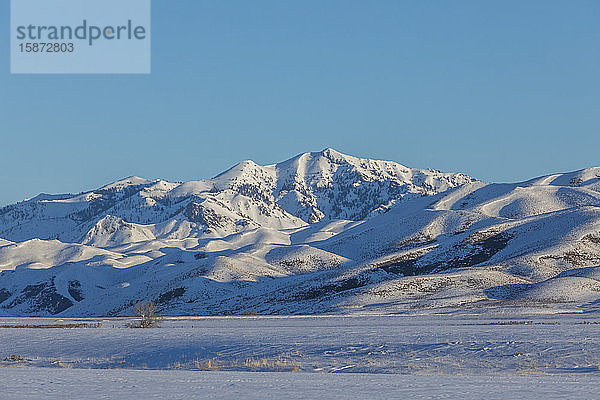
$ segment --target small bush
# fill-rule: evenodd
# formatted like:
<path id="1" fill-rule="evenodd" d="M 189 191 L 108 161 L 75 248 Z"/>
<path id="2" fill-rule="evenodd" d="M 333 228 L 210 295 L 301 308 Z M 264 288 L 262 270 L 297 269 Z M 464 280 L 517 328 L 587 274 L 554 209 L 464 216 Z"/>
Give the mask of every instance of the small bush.
<path id="1" fill-rule="evenodd" d="M 139 302 L 134 308 L 134 314 L 140 319 L 129 326 L 135 328 L 145 328 L 160 327 L 160 324 L 163 319 L 162 317 L 158 315 L 159 310 L 153 302 Z"/>

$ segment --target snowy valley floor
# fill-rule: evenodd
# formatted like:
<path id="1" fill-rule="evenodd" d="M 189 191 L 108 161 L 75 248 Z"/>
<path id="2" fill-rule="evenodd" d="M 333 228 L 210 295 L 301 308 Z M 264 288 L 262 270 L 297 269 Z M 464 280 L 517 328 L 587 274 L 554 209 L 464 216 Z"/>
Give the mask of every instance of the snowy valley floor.
<path id="1" fill-rule="evenodd" d="M 389 398 L 393 397 L 474 398 L 489 397 L 596 398 L 600 392 L 600 314 L 574 315 L 441 316 L 229 317 L 168 318 L 160 329 L 128 329 L 128 319 L 0 318 L 0 326 L 87 323 L 102 326 L 85 328 L 0 328 L 0 364 L 1 398 L 116 398 L 195 398 L 316 398 Z"/>
<path id="2" fill-rule="evenodd" d="M 586 375 L 546 376 L 533 375 L 519 376 L 459 375 L 461 376 L 358 374 L 298 374 L 287 372 L 241 372 L 94 370 L 64 370 L 33 368 L 4 370 L 1 375 L 3 382 L 2 399 L 187 399 L 201 398 L 214 399 L 391 399 L 438 399 L 459 398 L 464 400 L 473 399 L 522 399 L 526 398 L 547 399 L 591 399 L 598 398 L 600 383 L 598 379 Z"/>

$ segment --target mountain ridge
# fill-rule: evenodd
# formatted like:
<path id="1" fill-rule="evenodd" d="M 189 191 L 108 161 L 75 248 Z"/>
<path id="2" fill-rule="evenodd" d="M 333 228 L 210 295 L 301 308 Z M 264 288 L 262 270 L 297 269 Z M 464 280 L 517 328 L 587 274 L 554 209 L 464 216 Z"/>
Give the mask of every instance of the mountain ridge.
<path id="1" fill-rule="evenodd" d="M 592 311 L 600 307 L 600 167 L 594 167 L 572 172 L 552 174 L 515 183 L 485 183 L 461 174 L 409 168 L 392 161 L 362 159 L 327 149 L 320 152 L 302 153 L 283 162 L 261 166 L 247 159 L 209 180 L 175 182 L 130 176 L 94 190 L 74 195 L 40 195 L 0 210 L 0 315 L 117 315 L 129 312 L 136 301 L 155 301 L 165 313 L 218 315 L 251 312 L 271 314 L 364 313 L 407 313 L 440 310 L 447 312 L 472 312 L 526 308 L 537 312 Z"/>
<path id="2" fill-rule="evenodd" d="M 80 242 L 98 221 L 109 213 L 130 223 L 147 224 L 162 223 L 172 218 L 184 219 L 220 234 L 234 233 L 249 227 L 267 226 L 279 229 L 297 227 L 326 218 L 362 219 L 379 207 L 385 207 L 403 197 L 436 193 L 474 180 L 463 174 L 445 174 L 438 171 L 411 169 L 390 161 L 367 160 L 345 155 L 329 148 L 320 152 L 304 153 L 280 163 L 261 166 L 249 160 L 239 163 L 211 179 L 178 183 L 131 176 L 106 185 L 98 189 L 76 195 L 39 195 L 31 199 L 0 209 L 0 237 L 19 241 L 36 237 L 44 239 L 56 238 L 71 242 Z M 39 227 L 45 221 L 52 221 L 60 217 L 67 226 L 62 232 L 55 227 Z M 26 222 L 28 212 L 36 223 L 29 232 L 21 225 Z M 202 229 L 198 226 L 197 234 L 202 236 Z M 377 197 L 375 193 L 384 191 L 383 195 Z M 16 216 L 11 222 L 10 211 Z"/>

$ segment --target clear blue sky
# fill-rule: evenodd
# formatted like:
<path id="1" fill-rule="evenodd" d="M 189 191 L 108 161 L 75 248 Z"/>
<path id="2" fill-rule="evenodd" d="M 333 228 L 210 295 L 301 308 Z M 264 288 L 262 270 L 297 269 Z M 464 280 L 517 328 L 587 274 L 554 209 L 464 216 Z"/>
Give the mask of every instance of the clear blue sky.
<path id="1" fill-rule="evenodd" d="M 305 151 L 317 151 L 329 146 L 352 155 L 395 160 L 408 166 L 464 172 L 483 180 L 514 181 L 552 172 L 578 169 L 600 164 L 600 1 L 548 1 L 398 1 L 301 0 L 285 1 L 181 1 L 153 0 L 152 33 L 152 75 L 9 75 L 9 1 L 1 2 L 0 20 L 5 35 L 0 42 L 0 188 L 0 206 L 43 192 L 77 192 L 94 188 L 129 175 L 180 180 L 208 178 L 245 158 L 269 164 Z"/>

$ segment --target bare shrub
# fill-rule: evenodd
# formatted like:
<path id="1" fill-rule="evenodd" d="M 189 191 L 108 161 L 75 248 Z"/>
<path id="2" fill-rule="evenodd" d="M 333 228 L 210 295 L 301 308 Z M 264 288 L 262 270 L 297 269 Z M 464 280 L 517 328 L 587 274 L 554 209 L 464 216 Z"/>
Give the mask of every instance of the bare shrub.
<path id="1" fill-rule="evenodd" d="M 159 311 L 157 307 L 154 302 L 141 302 L 136 304 L 134 308 L 134 315 L 140 319 L 130 325 L 133 328 L 145 328 L 160 327 L 160 323 L 164 318 L 158 315 Z"/>

